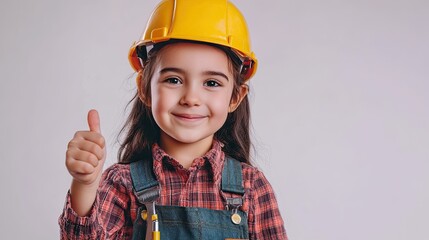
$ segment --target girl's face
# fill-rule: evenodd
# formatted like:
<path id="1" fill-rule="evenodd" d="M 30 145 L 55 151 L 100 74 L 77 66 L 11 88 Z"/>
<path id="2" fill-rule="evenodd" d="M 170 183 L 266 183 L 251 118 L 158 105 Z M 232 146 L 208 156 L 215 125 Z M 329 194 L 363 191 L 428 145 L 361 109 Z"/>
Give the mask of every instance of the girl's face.
<path id="1" fill-rule="evenodd" d="M 151 80 L 151 95 L 150 104 L 153 116 L 161 131 L 161 146 L 165 147 L 171 143 L 180 144 L 197 144 L 208 149 L 212 143 L 214 133 L 221 128 L 226 120 L 229 111 L 234 111 L 247 92 L 247 88 L 240 90 L 240 96 L 231 100 L 234 83 L 233 73 L 226 53 L 219 49 L 208 45 L 193 43 L 175 43 L 166 46 L 160 50 L 158 58 Z"/>

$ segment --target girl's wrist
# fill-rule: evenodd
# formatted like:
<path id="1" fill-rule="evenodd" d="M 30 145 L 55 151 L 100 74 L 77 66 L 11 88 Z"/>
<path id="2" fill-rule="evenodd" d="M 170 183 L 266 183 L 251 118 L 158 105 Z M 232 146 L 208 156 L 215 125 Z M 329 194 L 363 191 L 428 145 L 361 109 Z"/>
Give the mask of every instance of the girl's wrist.
<path id="1" fill-rule="evenodd" d="M 93 182 L 95 183 L 89 184 L 84 184 L 73 179 L 70 189 L 70 196 L 71 206 L 74 211 L 80 216 L 87 216 L 89 213 L 95 200 L 97 192 L 98 186 L 98 181 Z"/>
<path id="2" fill-rule="evenodd" d="M 90 190 L 97 189 L 98 187 L 98 181 L 94 181 L 94 182 L 89 184 L 83 183 L 77 180 L 73 179 L 71 184 L 71 188 L 75 189 L 84 190 Z"/>

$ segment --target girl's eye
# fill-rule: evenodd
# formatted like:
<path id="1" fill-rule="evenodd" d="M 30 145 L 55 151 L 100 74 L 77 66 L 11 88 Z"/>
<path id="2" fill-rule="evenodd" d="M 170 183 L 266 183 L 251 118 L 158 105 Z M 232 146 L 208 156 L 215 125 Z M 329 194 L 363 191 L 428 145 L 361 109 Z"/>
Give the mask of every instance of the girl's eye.
<path id="1" fill-rule="evenodd" d="M 180 84 L 182 83 L 180 79 L 175 77 L 170 77 L 172 78 L 168 78 L 164 81 L 171 84 Z"/>
<path id="2" fill-rule="evenodd" d="M 204 85 L 210 87 L 217 87 L 221 86 L 217 81 L 211 80 L 207 80 L 209 81 L 206 81 Z"/>

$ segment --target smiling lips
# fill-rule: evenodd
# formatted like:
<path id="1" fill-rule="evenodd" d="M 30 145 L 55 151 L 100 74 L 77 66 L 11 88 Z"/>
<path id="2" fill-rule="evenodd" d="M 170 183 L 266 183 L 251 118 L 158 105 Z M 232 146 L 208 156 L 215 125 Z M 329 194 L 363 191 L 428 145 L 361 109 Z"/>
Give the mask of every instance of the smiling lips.
<path id="1" fill-rule="evenodd" d="M 193 114 L 184 114 L 174 113 L 171 115 L 173 115 L 178 118 L 185 121 L 195 121 L 203 119 L 207 117 L 208 116 L 203 115 Z"/>

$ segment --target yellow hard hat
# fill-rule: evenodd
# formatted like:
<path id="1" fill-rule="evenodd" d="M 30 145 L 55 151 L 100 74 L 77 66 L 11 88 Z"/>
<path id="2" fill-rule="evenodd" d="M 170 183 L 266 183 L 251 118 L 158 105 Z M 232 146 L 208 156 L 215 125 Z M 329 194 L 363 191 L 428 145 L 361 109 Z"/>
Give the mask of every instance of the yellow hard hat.
<path id="1" fill-rule="evenodd" d="M 134 43 L 130 49 L 129 54 L 129 62 L 135 71 L 140 72 L 144 67 L 137 51 L 141 46 L 149 46 L 158 43 L 174 39 L 204 42 L 220 45 L 230 48 L 241 60 L 242 64 L 242 73 L 246 81 L 252 77 L 256 71 L 257 65 L 257 60 L 254 53 L 251 50 L 249 33 L 247 27 L 244 17 L 240 12 L 232 3 L 227 0 L 163 0 L 154 10 L 148 22 L 145 30 L 140 40 Z"/>

